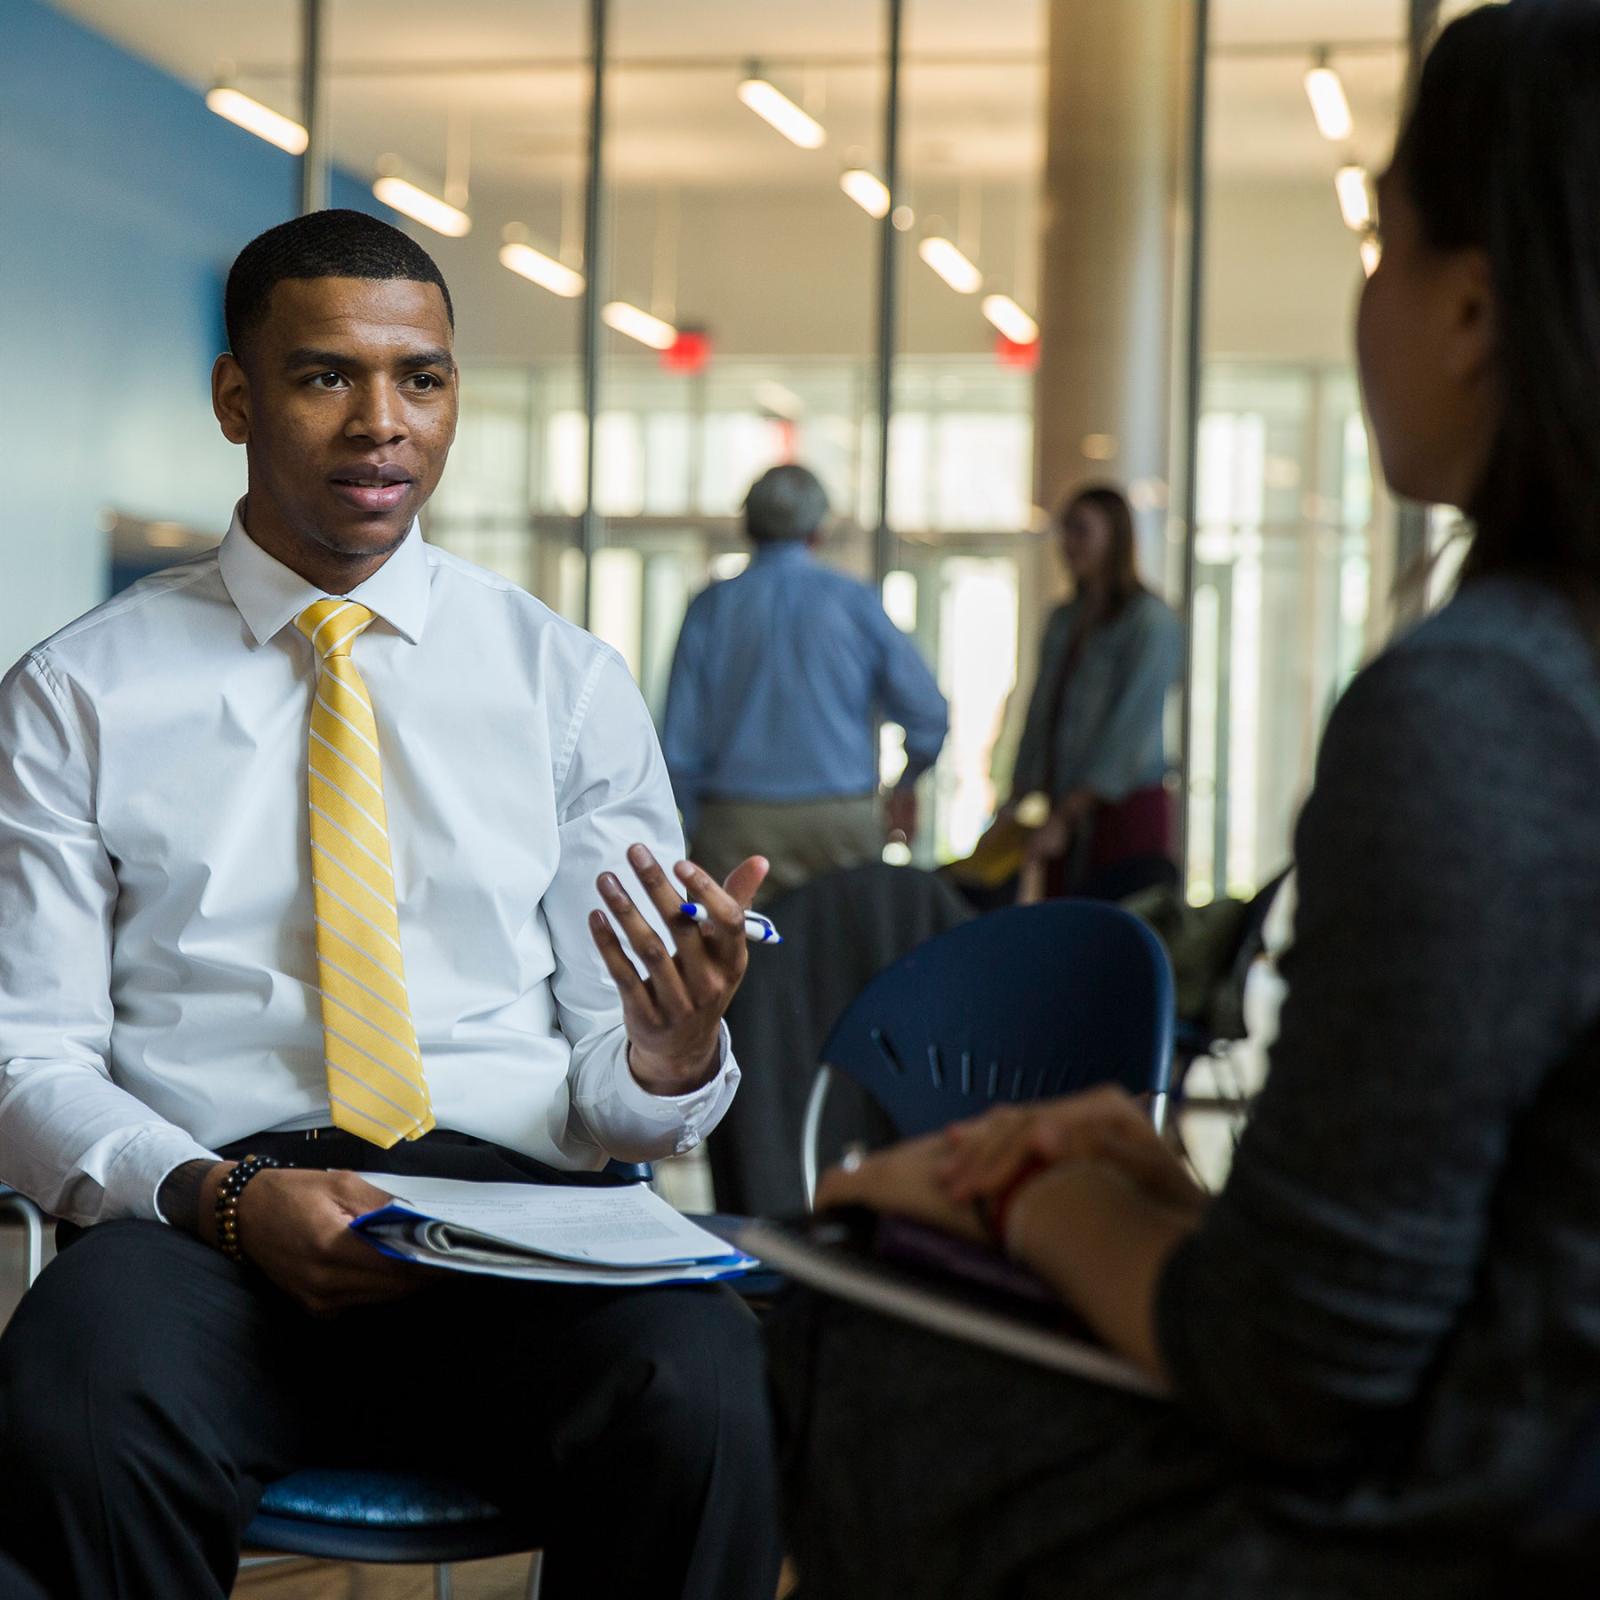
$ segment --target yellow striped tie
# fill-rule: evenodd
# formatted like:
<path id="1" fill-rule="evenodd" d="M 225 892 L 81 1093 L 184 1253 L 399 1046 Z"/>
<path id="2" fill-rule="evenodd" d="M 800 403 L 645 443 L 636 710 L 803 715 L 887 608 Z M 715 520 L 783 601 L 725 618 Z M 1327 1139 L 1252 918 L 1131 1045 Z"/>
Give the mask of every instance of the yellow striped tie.
<path id="1" fill-rule="evenodd" d="M 308 780 L 316 936 L 328 1088 L 333 1123 L 383 1148 L 422 1135 L 435 1125 L 406 990 L 375 718 L 364 682 L 351 657 L 352 644 L 374 618 L 369 609 L 348 600 L 327 597 L 305 608 L 296 622 L 317 653 L 318 673 L 308 741 Z"/>

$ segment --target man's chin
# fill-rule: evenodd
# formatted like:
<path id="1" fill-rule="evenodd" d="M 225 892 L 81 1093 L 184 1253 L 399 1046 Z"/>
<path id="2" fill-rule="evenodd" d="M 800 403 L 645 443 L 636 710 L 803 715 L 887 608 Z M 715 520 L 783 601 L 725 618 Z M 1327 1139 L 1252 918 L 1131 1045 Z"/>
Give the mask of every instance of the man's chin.
<path id="1" fill-rule="evenodd" d="M 331 554 L 353 560 L 370 559 L 375 556 L 390 554 L 404 542 L 415 518 L 415 512 L 408 510 L 380 515 L 346 515 L 321 521 L 316 532 L 317 542 Z"/>

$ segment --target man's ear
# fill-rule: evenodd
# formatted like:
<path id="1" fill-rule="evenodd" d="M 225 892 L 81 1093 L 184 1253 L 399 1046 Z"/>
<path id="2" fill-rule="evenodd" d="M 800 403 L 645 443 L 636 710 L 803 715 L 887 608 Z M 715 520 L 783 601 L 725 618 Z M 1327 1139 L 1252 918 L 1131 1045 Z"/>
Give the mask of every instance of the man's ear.
<path id="1" fill-rule="evenodd" d="M 250 410 L 248 381 L 241 363 L 231 353 L 223 353 L 215 360 L 211 380 L 213 409 L 224 437 L 233 444 L 248 444 L 250 436 Z"/>
<path id="2" fill-rule="evenodd" d="M 1493 370 L 1497 333 L 1497 316 L 1492 273 L 1487 252 L 1475 247 L 1454 252 L 1444 267 L 1447 288 L 1445 341 L 1442 359 L 1447 375 L 1463 384 L 1481 380 Z"/>

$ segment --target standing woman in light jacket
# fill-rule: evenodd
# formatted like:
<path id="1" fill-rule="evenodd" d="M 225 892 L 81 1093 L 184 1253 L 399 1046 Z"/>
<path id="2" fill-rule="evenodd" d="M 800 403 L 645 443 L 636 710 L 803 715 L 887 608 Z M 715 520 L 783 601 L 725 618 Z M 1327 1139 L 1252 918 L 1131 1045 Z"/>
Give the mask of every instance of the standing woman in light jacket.
<path id="1" fill-rule="evenodd" d="M 1059 519 L 1061 555 L 1073 579 L 1074 595 L 1049 618 L 1015 769 L 1011 800 L 1000 816 L 1009 823 L 1026 797 L 1042 793 L 1050 803 L 1048 818 L 1030 835 L 1024 855 L 1024 882 L 1041 879 L 1046 896 L 1088 891 L 1126 877 L 1112 893 L 1126 893 L 1170 872 L 1173 846 L 1172 800 L 1165 787 L 1164 706 L 1181 667 L 1181 626 L 1172 611 L 1142 583 L 1136 568 L 1133 514 L 1124 493 L 1107 484 L 1081 488 L 1066 504 Z"/>

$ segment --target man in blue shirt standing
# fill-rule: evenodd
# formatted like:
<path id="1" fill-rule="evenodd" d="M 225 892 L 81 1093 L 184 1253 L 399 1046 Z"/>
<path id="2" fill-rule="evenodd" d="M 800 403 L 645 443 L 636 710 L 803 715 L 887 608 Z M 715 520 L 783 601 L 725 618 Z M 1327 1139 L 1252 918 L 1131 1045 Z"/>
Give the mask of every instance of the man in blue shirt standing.
<path id="1" fill-rule="evenodd" d="M 915 780 L 936 761 L 948 728 L 948 706 L 913 642 L 890 621 L 872 587 L 822 564 L 813 555 L 830 508 L 817 476 L 796 464 L 769 469 L 749 490 L 743 514 L 755 555 L 747 571 L 698 594 L 686 612 L 671 672 L 663 728 L 664 751 L 694 859 L 713 874 L 758 852 L 772 863 L 763 898 L 773 898 L 819 874 L 880 859 L 886 831 L 877 798 L 876 722 L 882 717 L 905 730 L 906 768 L 887 804 L 887 827 L 913 838 L 916 826 Z"/>

